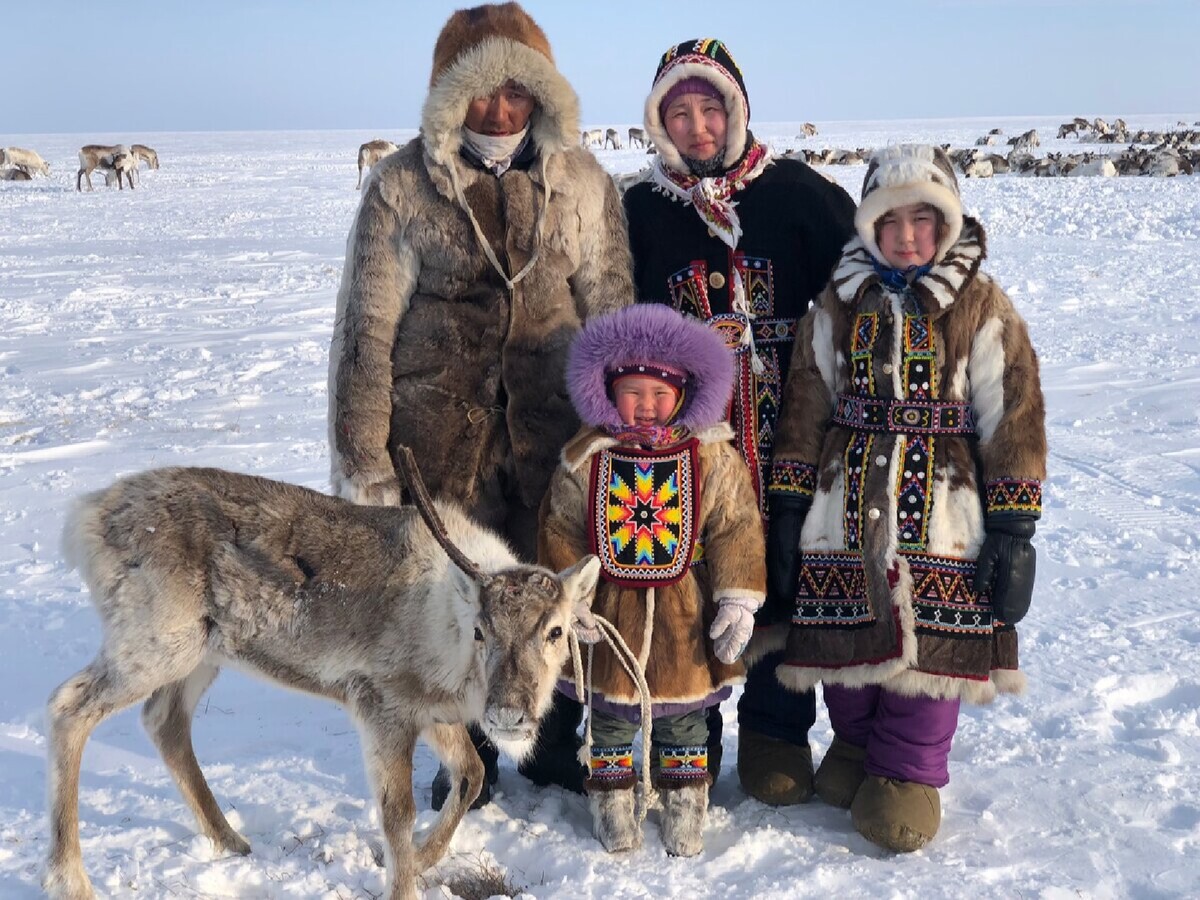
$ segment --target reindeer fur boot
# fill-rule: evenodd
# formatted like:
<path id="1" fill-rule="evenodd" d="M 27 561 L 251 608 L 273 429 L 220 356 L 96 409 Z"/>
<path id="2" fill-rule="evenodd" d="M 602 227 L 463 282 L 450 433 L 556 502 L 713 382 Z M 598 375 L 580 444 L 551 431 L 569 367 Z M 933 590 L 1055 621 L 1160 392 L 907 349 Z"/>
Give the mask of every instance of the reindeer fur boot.
<path id="1" fill-rule="evenodd" d="M 813 774 L 811 749 L 807 744 L 799 745 L 744 728 L 741 728 L 738 739 L 737 770 L 742 787 L 751 797 L 771 806 L 789 806 L 809 801 L 813 792 Z"/>
<path id="2" fill-rule="evenodd" d="M 693 857 L 703 850 L 703 832 L 706 823 L 710 780 L 705 747 L 662 747 L 659 756 L 659 765 L 655 780 L 661 807 L 661 838 L 670 856 Z"/>
<path id="3" fill-rule="evenodd" d="M 827 804 L 845 809 L 849 809 L 860 786 L 866 777 L 865 764 L 866 751 L 835 736 L 815 773 L 813 782 L 816 795 Z"/>
<path id="4" fill-rule="evenodd" d="M 635 811 L 635 787 L 588 791 L 589 806 L 592 816 L 594 834 L 608 852 L 615 853 L 635 849 L 642 845 L 642 835 Z"/>
<path id="5" fill-rule="evenodd" d="M 642 834 L 635 810 L 635 791 L 637 780 L 633 764 L 633 751 L 632 744 L 614 747 L 592 747 L 590 774 L 584 785 L 589 801 L 595 836 L 610 853 L 625 851 L 641 846 Z"/>
<path id="6" fill-rule="evenodd" d="M 850 807 L 854 826 L 862 835 L 876 845 L 895 852 L 912 852 L 926 845 L 937 834 L 941 818 L 940 796 L 937 789 L 928 785 L 867 774 L 856 794 Z"/>

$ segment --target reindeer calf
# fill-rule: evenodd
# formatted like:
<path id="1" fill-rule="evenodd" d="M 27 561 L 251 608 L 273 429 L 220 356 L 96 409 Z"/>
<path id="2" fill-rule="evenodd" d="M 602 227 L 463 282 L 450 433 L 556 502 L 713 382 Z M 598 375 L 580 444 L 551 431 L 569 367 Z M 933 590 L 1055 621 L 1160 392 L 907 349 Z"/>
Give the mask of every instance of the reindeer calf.
<path id="1" fill-rule="evenodd" d="M 80 168 L 77 173 L 77 191 L 81 191 L 82 180 L 86 178 L 90 192 L 93 188 L 90 176 L 93 171 L 98 168 L 106 172 L 106 185 L 109 181 L 109 173 L 114 173 L 119 188 L 123 190 L 122 174 L 127 178 L 130 189 L 134 189 L 133 173 L 137 166 L 137 159 L 125 145 L 86 145 L 79 150 Z"/>
<path id="2" fill-rule="evenodd" d="M 159 170 L 159 161 L 157 152 L 153 149 L 145 145 L 136 143 L 130 146 L 130 153 L 135 157 L 135 166 L 141 162 L 145 162 L 151 170 Z"/>
<path id="3" fill-rule="evenodd" d="M 560 574 L 518 562 L 502 541 L 451 506 L 439 506 L 446 525 L 428 508 L 360 506 L 297 486 L 215 469 L 166 468 L 131 476 L 79 500 L 64 528 L 64 552 L 81 570 L 103 624 L 103 644 L 95 660 L 56 689 L 48 704 L 49 856 L 42 887 L 56 900 L 92 898 L 79 843 L 79 775 L 83 747 L 93 728 L 114 712 L 143 700 L 142 720 L 201 828 L 219 851 L 247 854 L 251 846 L 226 821 L 197 763 L 190 734 L 194 708 L 222 665 L 229 663 L 277 682 L 343 704 L 356 720 L 384 834 L 391 900 L 416 898 L 416 876 L 440 858 L 483 781 L 483 768 L 464 723 L 475 720 L 502 750 L 519 759 L 529 752 L 568 651 L 568 632 L 577 603 L 591 604 L 599 563 L 591 556 Z M 423 843 L 414 846 L 413 753 L 419 735 L 435 750 L 457 785 Z"/>

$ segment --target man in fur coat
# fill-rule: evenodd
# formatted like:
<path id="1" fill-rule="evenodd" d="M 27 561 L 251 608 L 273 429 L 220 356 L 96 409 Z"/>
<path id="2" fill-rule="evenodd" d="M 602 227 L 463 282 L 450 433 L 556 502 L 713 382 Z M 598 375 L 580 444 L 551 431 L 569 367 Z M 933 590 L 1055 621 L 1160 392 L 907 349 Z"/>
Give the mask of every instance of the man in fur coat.
<path id="1" fill-rule="evenodd" d="M 709 324 L 724 337 L 734 355 L 736 380 L 731 415 L 738 450 L 750 469 L 763 519 L 770 513 L 766 485 L 771 468 L 775 428 L 798 320 L 824 285 L 853 226 L 854 204 L 846 192 L 797 159 L 778 159 L 749 131 L 750 105 L 742 74 L 726 45 L 717 39 L 685 40 L 665 52 L 660 61 L 644 109 L 645 131 L 659 151 L 648 179 L 629 188 L 624 197 L 639 302 L 664 302 Z M 806 801 L 812 794 L 812 760 L 807 735 L 816 717 L 813 693 L 795 694 L 781 688 L 773 674 L 777 657 L 753 663 L 738 708 L 739 730 L 737 768 L 744 790 L 764 803 L 783 805 Z M 722 723 L 716 708 L 710 717 L 710 753 L 714 774 L 718 768 Z"/>
<path id="2" fill-rule="evenodd" d="M 562 385 L 566 348 L 586 317 L 625 306 L 632 294 L 630 258 L 620 203 L 613 183 L 588 150 L 578 147 L 579 100 L 555 65 L 546 35 L 516 2 L 459 10 L 451 16 L 436 41 L 429 92 L 422 111 L 421 135 L 373 168 L 350 232 L 331 348 L 329 384 L 329 419 L 333 492 L 360 504 L 400 504 L 403 495 L 394 462 L 397 445 L 411 446 L 430 492 L 459 502 L 469 515 L 502 533 L 526 560 L 535 558 L 537 511 L 562 446 L 579 425 Z M 552 756 L 573 760 L 578 708 L 566 709 L 558 702 L 543 730 L 542 749 L 549 749 L 551 731 L 571 746 Z M 490 775 L 479 802 L 485 802 L 495 775 L 495 749 L 484 752 Z M 446 789 L 435 790 L 435 806 Z"/>

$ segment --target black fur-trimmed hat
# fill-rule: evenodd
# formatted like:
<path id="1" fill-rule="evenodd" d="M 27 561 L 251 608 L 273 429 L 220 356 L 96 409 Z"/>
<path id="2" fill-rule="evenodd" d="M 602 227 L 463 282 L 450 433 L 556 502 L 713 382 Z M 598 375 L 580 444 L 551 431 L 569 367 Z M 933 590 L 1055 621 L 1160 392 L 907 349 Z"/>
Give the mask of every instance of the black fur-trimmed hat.
<path id="1" fill-rule="evenodd" d="M 724 165 L 727 169 L 741 158 L 746 149 L 750 111 L 749 101 L 741 71 L 724 43 L 716 39 L 703 38 L 684 41 L 672 47 L 664 53 L 657 68 L 652 88 L 646 100 L 644 111 L 644 126 L 648 136 L 669 168 L 686 173 L 688 168 L 667 133 L 660 114 L 660 103 L 672 86 L 687 78 L 699 77 L 715 86 L 722 96 L 727 118 Z"/>
<path id="2" fill-rule="evenodd" d="M 861 200 L 855 216 L 856 231 L 869 252 L 877 259 L 883 258 L 875 236 L 875 223 L 891 210 L 919 203 L 929 204 L 940 211 L 946 223 L 946 232 L 939 241 L 935 261 L 940 261 L 959 238 L 964 221 L 957 180 L 950 159 L 940 147 L 916 144 L 898 144 L 879 150 L 870 159 L 864 181 Z"/>

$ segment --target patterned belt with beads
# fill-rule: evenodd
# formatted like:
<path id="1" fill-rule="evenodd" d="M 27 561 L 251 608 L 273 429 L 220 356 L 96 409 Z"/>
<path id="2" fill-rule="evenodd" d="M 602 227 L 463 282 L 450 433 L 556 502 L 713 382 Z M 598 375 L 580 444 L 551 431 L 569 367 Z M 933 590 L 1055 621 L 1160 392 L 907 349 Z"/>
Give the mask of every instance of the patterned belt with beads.
<path id="1" fill-rule="evenodd" d="M 976 433 L 973 411 L 969 403 L 914 400 L 884 400 L 839 393 L 833 417 L 833 423 L 858 431 L 896 433 L 949 434 L 972 435 Z"/>

